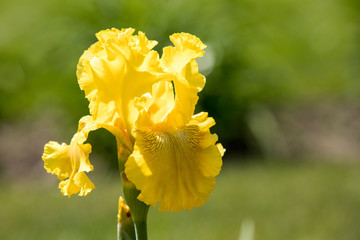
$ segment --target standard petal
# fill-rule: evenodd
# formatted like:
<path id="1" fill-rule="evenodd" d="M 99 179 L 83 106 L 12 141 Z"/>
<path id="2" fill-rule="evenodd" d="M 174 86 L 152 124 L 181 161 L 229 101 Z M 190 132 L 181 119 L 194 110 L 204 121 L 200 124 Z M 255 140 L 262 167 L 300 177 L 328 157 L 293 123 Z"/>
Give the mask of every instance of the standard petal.
<path id="1" fill-rule="evenodd" d="M 199 93 L 203 88 L 204 88 L 206 80 L 204 76 L 198 72 L 198 65 L 196 61 L 194 60 L 191 61 L 191 62 L 186 65 L 185 66 L 182 73 L 185 78 L 190 85 L 196 88 Z"/>
<path id="2" fill-rule="evenodd" d="M 135 29 L 131 28 L 128 28 L 119 30 L 115 28 L 110 29 L 104 30 L 103 30 L 97 33 L 96 35 L 97 39 L 101 42 L 105 42 L 111 39 L 125 39 L 129 37 L 134 33 Z"/>
<path id="3" fill-rule="evenodd" d="M 193 35 L 186 33 L 176 33 L 172 35 L 171 34 L 170 39 L 173 43 L 175 47 L 168 46 L 163 49 L 163 55 L 161 59 L 162 63 L 169 71 L 179 73 L 184 69 L 184 67 L 194 59 L 201 57 L 205 52 L 202 50 L 207 46 L 202 43 L 200 39 Z"/>
<path id="4" fill-rule="evenodd" d="M 205 84 L 205 77 L 198 72 L 198 66 L 195 59 L 202 56 L 204 53 L 203 49 L 206 47 L 198 38 L 190 34 L 184 33 L 177 33 L 170 36 L 171 41 L 174 43 L 175 47 L 168 46 L 163 49 L 163 54 L 160 61 L 165 72 L 173 75 L 173 79 L 175 95 L 175 106 L 173 111 L 169 117 L 169 122 L 176 122 L 177 125 L 185 125 L 190 119 L 195 110 L 195 106 L 198 100 L 198 94 L 203 88 Z"/>
<path id="5" fill-rule="evenodd" d="M 157 45 L 157 41 L 152 40 L 148 40 L 144 32 L 139 31 L 137 35 L 132 36 L 131 43 L 130 41 L 130 46 L 135 49 L 140 51 L 141 53 L 146 54 L 155 46 Z"/>
<path id="6" fill-rule="evenodd" d="M 144 34 L 140 32 L 137 36 L 132 36 L 133 30 L 126 29 L 121 31 L 113 29 L 111 30 L 102 31 L 97 34 L 99 41 L 91 46 L 81 57 L 78 64 L 77 74 L 79 85 L 85 92 L 86 97 L 89 101 L 90 112 L 95 121 L 104 123 L 114 121 L 120 118 L 128 133 L 132 130 L 134 123 L 138 116 L 136 108 L 133 107 L 133 99 L 151 91 L 152 84 L 165 77 L 160 65 L 159 57 L 157 52 L 151 49 L 157 42 L 148 40 Z"/>
<path id="7" fill-rule="evenodd" d="M 165 122 L 168 117 L 168 115 L 173 109 L 175 101 L 173 85 L 167 81 L 160 81 L 152 85 L 152 94 L 148 93 L 139 98 L 135 98 L 134 104 L 139 111 L 139 115 L 136 122 L 136 128 L 152 127 L 154 125 L 158 123 Z"/>
<path id="8" fill-rule="evenodd" d="M 188 33 L 175 33 L 170 36 L 170 40 L 172 41 L 175 46 L 175 48 L 186 53 L 189 56 L 194 59 L 203 56 L 204 52 L 203 49 L 206 48 L 206 45 L 202 43 L 200 39 L 195 36 Z"/>
<path id="9" fill-rule="evenodd" d="M 167 120 L 168 124 L 176 125 L 177 126 L 181 125 L 185 125 L 190 119 L 192 115 L 194 112 L 196 104 L 199 98 L 197 94 L 198 92 L 196 88 L 191 86 L 180 83 L 175 84 L 175 100 L 173 110 L 168 115 Z"/>

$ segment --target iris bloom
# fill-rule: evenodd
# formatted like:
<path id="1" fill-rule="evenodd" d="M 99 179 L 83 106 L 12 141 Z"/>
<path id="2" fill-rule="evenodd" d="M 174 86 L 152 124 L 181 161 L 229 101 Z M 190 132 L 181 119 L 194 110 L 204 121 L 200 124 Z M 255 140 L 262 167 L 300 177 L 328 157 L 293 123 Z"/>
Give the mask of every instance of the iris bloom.
<path id="1" fill-rule="evenodd" d="M 98 41 L 85 51 L 78 62 L 77 75 L 79 84 L 89 102 L 90 115 L 84 117 L 80 120 L 78 129 L 69 145 L 50 142 L 45 145 L 43 157 L 45 168 L 48 172 L 56 174 L 61 181 L 59 187 L 64 195 L 70 196 L 77 193 L 82 196 L 91 192 L 95 187 L 85 173 L 94 170 L 88 158 L 92 147 L 86 142 L 89 132 L 103 127 L 116 136 L 119 161 L 123 166 L 126 176 L 140 191 L 138 199 L 149 205 L 158 206 L 161 211 L 178 211 L 202 205 L 208 198 L 215 185 L 215 176 L 219 173 L 222 163 L 222 156 L 225 151 L 217 141 L 217 134 L 210 134 L 210 127 L 216 123 L 204 111 L 193 116 L 199 93 L 205 85 L 205 77 L 199 73 L 196 58 L 203 56 L 205 45 L 195 36 L 185 33 L 177 33 L 169 36 L 174 46 L 164 47 L 162 56 L 152 49 L 158 42 L 147 39 L 144 33 L 133 34 L 135 30 L 129 28 L 120 30 L 114 29 L 102 31 L 96 34 Z"/>

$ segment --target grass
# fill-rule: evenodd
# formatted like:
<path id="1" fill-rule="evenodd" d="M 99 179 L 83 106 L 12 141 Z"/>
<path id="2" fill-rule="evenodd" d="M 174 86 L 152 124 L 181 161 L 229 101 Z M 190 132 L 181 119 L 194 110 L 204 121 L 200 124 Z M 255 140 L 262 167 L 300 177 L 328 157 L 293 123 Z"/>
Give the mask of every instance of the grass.
<path id="1" fill-rule="evenodd" d="M 174 213 L 160 212 L 151 207 L 149 214 L 149 238 L 154 240 L 183 239 L 211 240 L 220 239 L 239 239 L 241 226 L 253 223 L 256 240 L 305 240 L 340 239 L 344 240 L 359 239 L 360 231 L 358 224 L 360 220 L 360 165 L 314 164 L 241 164 L 228 163 L 217 180 L 217 186 L 211 197 L 204 206 L 188 211 Z M 25 183 L 0 183 L 0 240 L 23 239 L 64 239 L 68 240 L 116 239 L 116 225 L 117 202 L 120 189 L 119 177 L 94 173 L 91 177 L 98 188 L 87 197 L 73 197 L 69 199 L 62 196 L 56 187 L 57 183 L 54 176 L 47 176 L 44 180 Z"/>

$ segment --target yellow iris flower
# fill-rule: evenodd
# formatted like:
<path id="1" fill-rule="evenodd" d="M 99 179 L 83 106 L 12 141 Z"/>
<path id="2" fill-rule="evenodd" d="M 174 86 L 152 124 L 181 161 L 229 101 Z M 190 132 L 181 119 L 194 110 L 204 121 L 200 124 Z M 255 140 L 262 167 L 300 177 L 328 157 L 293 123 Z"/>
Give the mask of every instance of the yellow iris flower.
<path id="1" fill-rule="evenodd" d="M 209 132 L 215 121 L 203 112 L 193 116 L 199 93 L 205 85 L 205 77 L 199 73 L 196 58 L 203 56 L 205 45 L 195 36 L 185 33 L 177 33 L 169 36 L 174 45 L 165 47 L 161 59 L 157 52 L 151 49 L 158 43 L 147 39 L 144 33 L 140 32 L 135 36 L 133 28 L 119 30 L 115 29 L 101 31 L 96 34 L 98 41 L 85 51 L 78 63 L 77 75 L 79 84 L 89 102 L 90 116 L 85 116 L 80 120 L 78 130 L 71 141 L 70 145 L 51 142 L 45 145 L 43 157 L 45 168 L 48 172 L 56 174 L 61 181 L 59 187 L 64 195 L 70 196 L 73 194 L 86 195 L 96 187 L 84 173 L 94 170 L 88 159 L 92 147 L 85 142 L 90 131 L 100 128 L 105 128 L 117 138 L 118 156 L 125 168 L 126 177 L 141 191 L 138 199 L 149 205 L 156 206 L 160 203 L 159 210 L 168 211 L 178 211 L 202 205 L 208 198 L 215 185 L 215 176 L 220 172 L 224 150 L 217 140 L 217 135 Z"/>

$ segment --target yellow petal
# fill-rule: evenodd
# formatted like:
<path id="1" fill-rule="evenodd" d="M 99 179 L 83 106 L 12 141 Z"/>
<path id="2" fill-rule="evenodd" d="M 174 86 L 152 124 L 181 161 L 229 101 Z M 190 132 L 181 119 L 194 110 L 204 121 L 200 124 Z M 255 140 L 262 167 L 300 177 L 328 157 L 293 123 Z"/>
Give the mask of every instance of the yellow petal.
<path id="1" fill-rule="evenodd" d="M 161 81 L 156 83 L 152 87 L 152 94 L 148 93 L 139 98 L 136 98 L 134 102 L 139 112 L 138 118 L 136 122 L 136 127 L 139 128 L 147 127 L 151 127 L 155 124 L 165 122 L 167 118 L 169 113 L 173 110 L 175 100 L 174 97 L 174 92 L 173 87 L 171 83 L 167 81 Z"/>
<path id="2" fill-rule="evenodd" d="M 70 198 L 72 194 L 76 194 L 80 192 L 80 187 L 75 184 L 73 180 L 74 179 L 66 179 L 68 180 L 61 181 L 59 184 L 59 188 L 64 196 L 69 196 Z"/>
<path id="3" fill-rule="evenodd" d="M 110 132 L 115 136 L 117 144 L 117 149 L 118 159 L 123 165 L 126 160 L 131 153 L 133 149 L 130 137 L 125 130 L 123 123 L 119 118 L 112 122 L 108 123 L 103 123 L 95 121 L 92 116 L 85 116 L 79 120 L 79 124 L 78 131 L 73 137 L 71 141 L 80 144 L 84 143 L 87 140 L 89 132 L 96 130 L 100 128 L 104 128 Z M 123 167 L 122 165 L 118 167 Z"/>
<path id="4" fill-rule="evenodd" d="M 42 156 L 42 158 L 44 162 L 44 168 L 48 171 L 46 172 L 51 173 L 57 175 L 60 180 L 62 180 L 69 177 L 72 171 L 72 168 L 68 153 L 69 149 L 69 147 L 67 144 L 63 143 L 60 145 L 59 143 L 52 141 L 50 141 L 50 142 L 46 144 L 44 148 L 44 152 Z"/>
<path id="5" fill-rule="evenodd" d="M 50 142 L 45 145 L 44 152 L 43 156 L 42 156 L 46 170 L 51 173 L 56 174 L 60 180 L 63 180 L 59 185 L 63 194 L 69 196 L 69 197 L 73 194 L 79 193 L 80 196 L 86 195 L 94 189 L 95 187 L 91 181 L 87 177 L 85 173 L 93 170 L 93 166 L 89 163 L 89 155 L 91 151 L 91 147 L 90 144 L 79 144 L 74 141 L 69 145 L 63 143 L 61 145 L 55 142 Z"/>
<path id="6" fill-rule="evenodd" d="M 207 130 L 213 126 L 215 125 L 215 121 L 213 118 L 209 117 L 207 112 L 200 112 L 200 113 L 193 115 L 190 121 L 189 120 L 189 124 L 195 124 L 199 126 L 202 131 L 206 131 Z"/>
<path id="7" fill-rule="evenodd" d="M 210 193 L 215 186 L 215 176 L 219 173 L 222 164 L 221 155 L 218 148 L 214 145 L 204 147 L 203 142 L 209 142 L 210 134 L 205 131 L 201 131 L 198 125 L 188 125 L 176 128 L 173 128 L 163 124 L 159 124 L 150 129 L 136 130 L 134 151 L 125 164 L 125 172 L 130 181 L 134 183 L 141 192 L 138 198 L 147 204 L 155 205 L 160 202 L 159 210 L 166 211 L 178 211 L 202 205 L 209 197 Z"/>
<path id="8" fill-rule="evenodd" d="M 131 141 L 126 134 L 124 128 L 116 121 L 113 123 L 99 123 L 94 120 L 92 116 L 86 116 L 80 119 L 77 133 L 72 138 L 70 145 L 64 143 L 60 145 L 56 142 L 50 142 L 45 145 L 43 157 L 45 169 L 49 172 L 57 175 L 60 180 L 64 180 L 59 185 L 63 194 L 70 196 L 78 192 L 80 196 L 84 196 L 91 192 L 95 187 L 86 175 L 85 172 L 93 171 L 93 167 L 89 160 L 89 155 L 91 151 L 91 144 L 84 144 L 88 137 L 89 132 L 100 128 L 104 128 L 111 132 L 115 136 L 117 141 L 118 155 L 119 159 L 125 161 L 132 151 Z"/>
<path id="9" fill-rule="evenodd" d="M 85 173 L 86 172 L 78 172 L 74 177 L 74 181 L 75 185 L 79 186 L 80 188 L 79 196 L 85 196 L 89 194 L 95 187 L 93 183 L 90 180 Z"/>
<path id="10" fill-rule="evenodd" d="M 168 124 L 172 124 L 177 126 L 181 125 L 185 125 L 190 119 L 195 110 L 195 106 L 199 98 L 197 94 L 198 92 L 196 88 L 191 86 L 180 83 L 176 83 L 178 84 L 175 84 L 175 100 L 173 110 L 168 115 L 167 120 Z"/>
<path id="11" fill-rule="evenodd" d="M 111 39 L 117 38 L 118 39 L 125 39 L 129 37 L 134 33 L 135 29 L 131 28 L 123 29 L 119 30 L 115 28 L 110 29 L 104 30 L 103 30 L 97 33 L 96 35 L 97 39 L 101 42 L 105 42 Z"/>
<path id="12" fill-rule="evenodd" d="M 141 51 L 141 53 L 145 54 L 149 52 L 153 47 L 157 45 L 157 41 L 149 40 L 148 40 L 146 36 L 143 32 L 139 31 L 138 34 L 139 35 L 132 36 L 131 43 L 130 41 L 130 46 L 134 49 Z"/>
<path id="13" fill-rule="evenodd" d="M 151 91 L 152 84 L 162 78 L 164 78 L 157 52 L 150 49 L 155 45 L 155 41 L 149 41 L 144 34 L 140 32 L 137 37 L 132 35 L 133 30 L 120 30 L 113 29 L 111 30 L 102 31 L 97 34 L 99 41 L 91 46 L 82 56 L 79 61 L 77 72 L 78 81 L 81 88 L 90 102 L 89 108 L 91 114 L 96 122 L 112 122 L 120 118 L 128 133 L 132 130 L 134 123 L 138 116 L 138 112 L 133 105 L 133 99 Z"/>
<path id="14" fill-rule="evenodd" d="M 84 172 L 78 172 L 74 177 L 61 182 L 60 181 L 59 187 L 61 190 L 62 194 L 69 197 L 73 194 L 75 194 L 80 193 L 77 195 L 81 196 L 85 196 L 89 194 L 95 187 L 94 185 L 86 175 Z"/>
<path id="15" fill-rule="evenodd" d="M 204 76 L 198 72 L 198 65 L 196 61 L 194 60 L 191 61 L 191 62 L 186 65 L 185 66 L 182 72 L 183 75 L 186 80 L 190 85 L 191 86 L 195 87 L 199 93 L 203 88 L 204 88 L 206 80 Z"/>
<path id="16" fill-rule="evenodd" d="M 128 135 L 125 130 L 124 126 L 122 125 L 122 121 L 119 120 L 121 119 L 117 119 L 113 122 L 107 123 L 96 122 L 92 116 L 85 116 L 80 119 L 79 124 L 78 132 L 74 136 L 72 140 L 78 143 L 82 143 L 86 141 L 88 137 L 89 132 L 96 130 L 100 128 L 104 128 L 114 135 L 117 141 L 118 153 L 122 153 L 127 156 L 131 153 L 132 149 L 132 145 Z"/>
<path id="17" fill-rule="evenodd" d="M 203 49 L 206 47 L 198 38 L 190 34 L 184 33 L 177 33 L 170 36 L 171 41 L 174 43 L 175 47 L 165 47 L 163 50 L 163 54 L 160 60 L 165 72 L 173 75 L 175 98 L 175 105 L 174 110 L 169 117 L 169 122 L 176 122 L 177 125 L 184 125 L 189 121 L 195 109 L 195 106 L 198 100 L 197 93 L 201 91 L 205 84 L 205 77 L 198 72 L 198 66 L 195 59 L 202 56 L 204 53 Z"/>
<path id="18" fill-rule="evenodd" d="M 194 59 L 201 57 L 204 53 L 203 49 L 206 47 L 201 41 L 200 39 L 193 35 L 186 33 L 177 33 L 170 36 L 170 40 L 174 43 L 175 47 L 165 47 L 163 50 L 163 55 L 161 59 L 162 63 L 169 71 L 179 73 L 183 70 L 185 66 Z"/>
<path id="19" fill-rule="evenodd" d="M 200 57 L 205 53 L 202 49 L 206 48 L 206 45 L 202 43 L 200 39 L 195 36 L 188 33 L 175 33 L 170 36 L 170 40 L 174 43 L 176 50 L 187 52 L 185 53 L 193 58 L 197 58 Z"/>
<path id="20" fill-rule="evenodd" d="M 220 143 L 216 144 L 216 145 L 218 149 L 221 154 L 221 156 L 223 156 L 226 150 L 222 145 L 223 144 Z"/>

